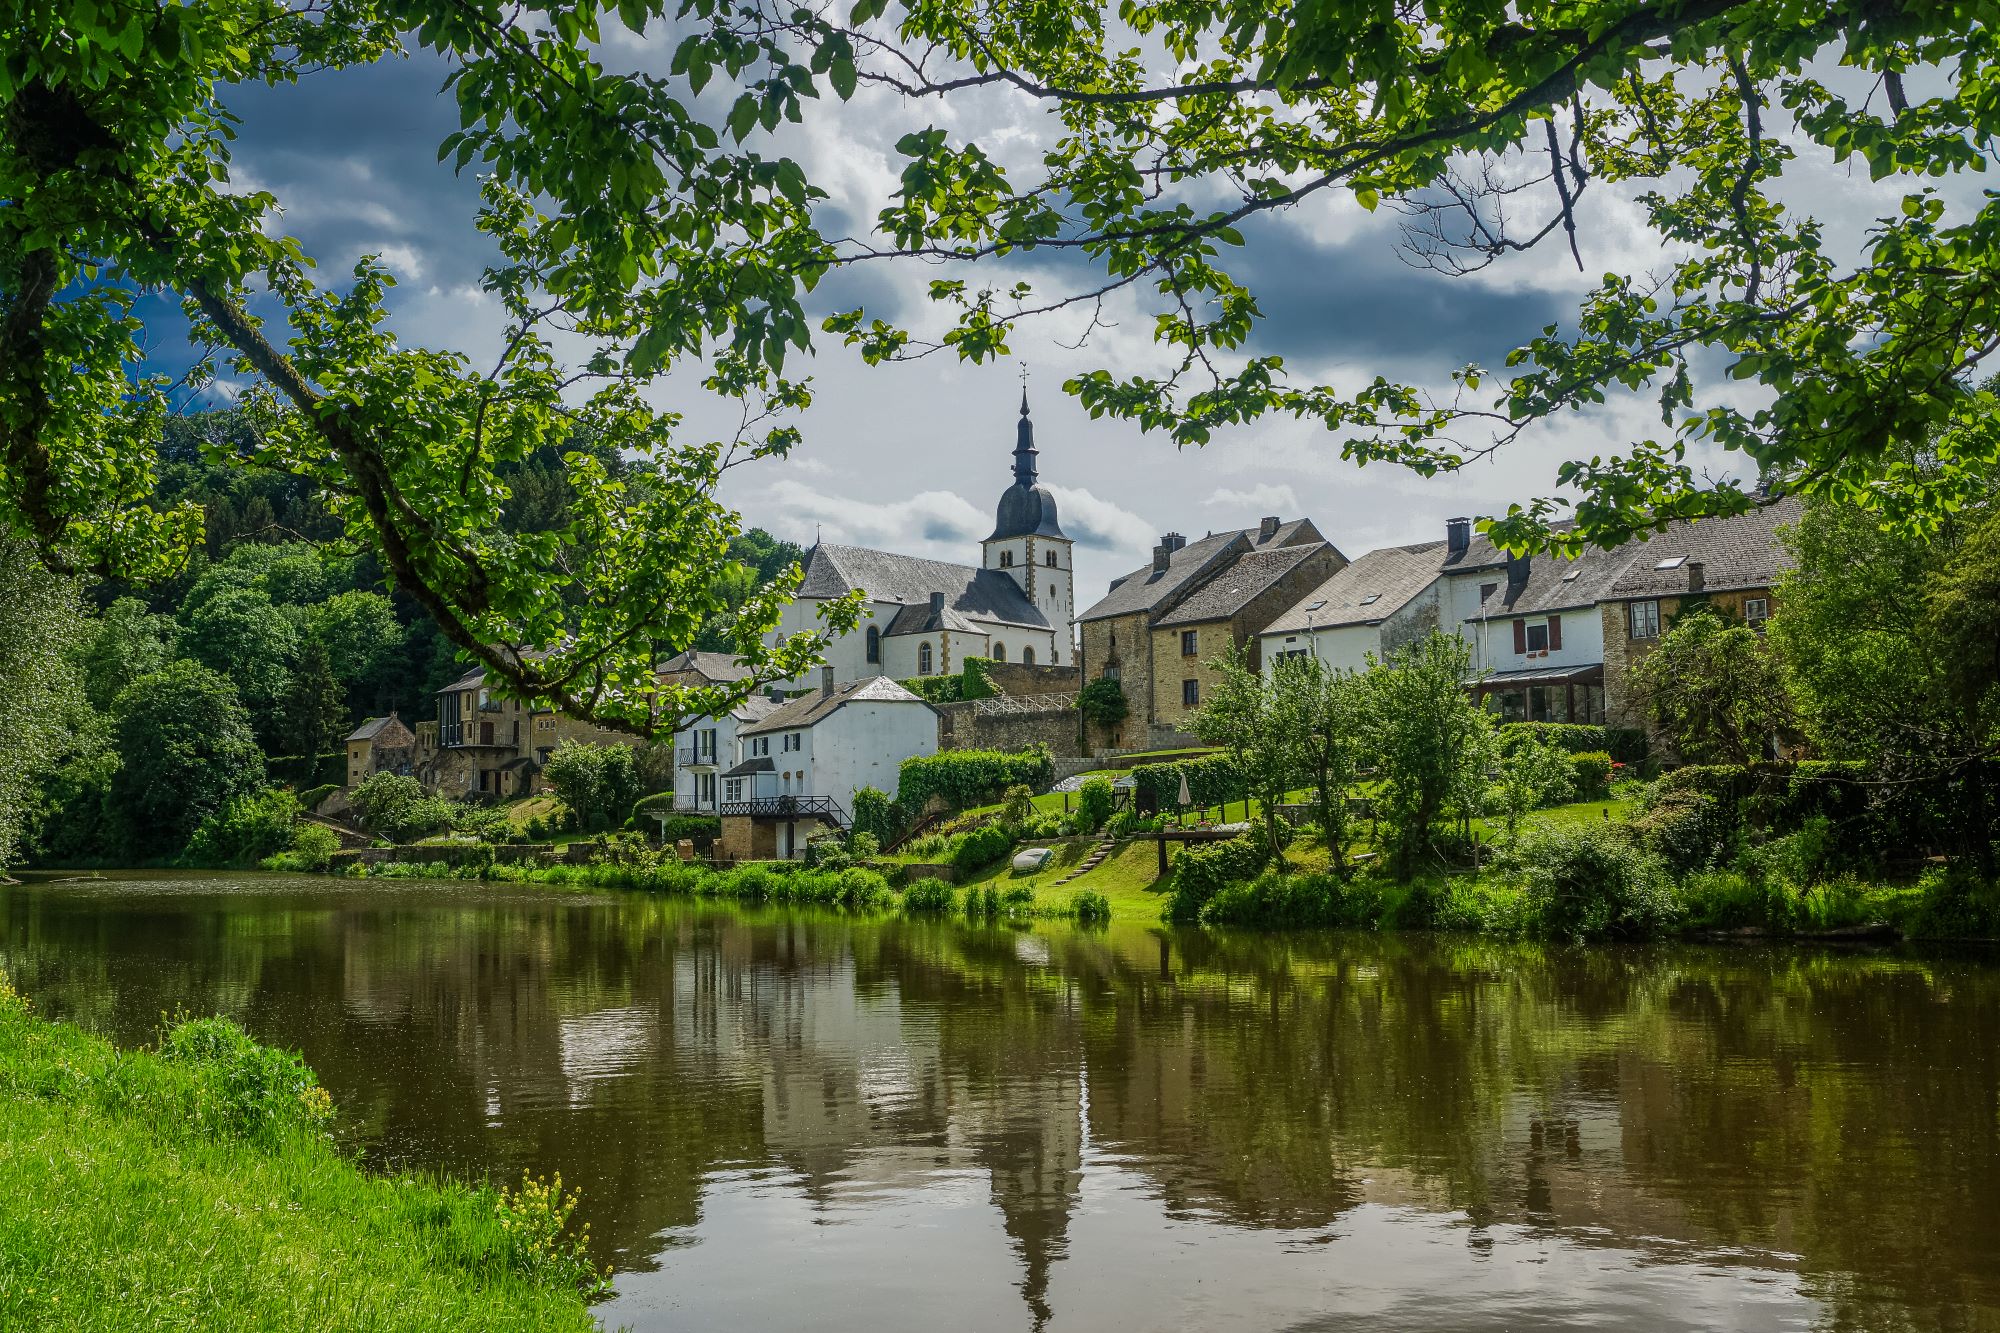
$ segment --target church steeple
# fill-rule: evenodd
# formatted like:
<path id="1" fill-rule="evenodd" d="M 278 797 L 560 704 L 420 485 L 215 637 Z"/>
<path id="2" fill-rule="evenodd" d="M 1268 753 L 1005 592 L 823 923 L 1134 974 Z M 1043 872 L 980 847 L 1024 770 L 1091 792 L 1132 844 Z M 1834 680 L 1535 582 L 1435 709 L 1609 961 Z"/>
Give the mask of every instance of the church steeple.
<path id="1" fill-rule="evenodd" d="M 1014 452 L 1014 476 L 1017 485 L 1030 488 L 1037 484 L 1037 450 L 1034 444 L 1033 424 L 1030 418 L 1027 391 L 1024 384 L 1020 412 L 1020 420 L 1017 426 L 1017 442 Z"/>

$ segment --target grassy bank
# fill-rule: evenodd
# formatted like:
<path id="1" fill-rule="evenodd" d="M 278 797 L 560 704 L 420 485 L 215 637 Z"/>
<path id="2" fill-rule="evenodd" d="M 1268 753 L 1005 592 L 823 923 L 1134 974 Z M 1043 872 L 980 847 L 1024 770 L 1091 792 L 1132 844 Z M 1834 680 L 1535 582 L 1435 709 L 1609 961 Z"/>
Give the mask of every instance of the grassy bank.
<path id="1" fill-rule="evenodd" d="M 530 1186 L 514 1191 L 369 1176 L 339 1152 L 325 1133 L 332 1107 L 309 1070 L 294 1057 L 259 1046 L 222 1019 L 183 1023 L 164 1034 L 157 1050 L 125 1053 L 77 1029 L 37 1019 L 0 977 L 0 1230 L 0 1328 L 48 1330 L 368 1330 L 372 1333 L 595 1329 L 581 1290 L 592 1281 L 571 1235 L 560 1194 Z"/>

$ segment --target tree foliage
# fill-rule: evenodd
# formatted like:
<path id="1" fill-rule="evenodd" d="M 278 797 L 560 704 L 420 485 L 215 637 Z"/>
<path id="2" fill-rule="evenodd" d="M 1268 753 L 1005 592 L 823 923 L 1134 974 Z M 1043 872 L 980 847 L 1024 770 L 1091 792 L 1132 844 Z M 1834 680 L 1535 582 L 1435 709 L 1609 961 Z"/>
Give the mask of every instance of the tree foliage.
<path id="1" fill-rule="evenodd" d="M 1436 632 L 1395 651 L 1364 674 L 1370 747 L 1382 777 L 1376 798 L 1379 813 L 1391 827 L 1394 857 L 1399 873 L 1408 876 L 1420 862 L 1432 856 L 1440 826 L 1451 820 L 1467 822 L 1484 806 L 1488 770 L 1496 756 L 1491 715 L 1473 701 L 1465 686 L 1470 670 L 1470 649 L 1461 639 Z"/>
<path id="2" fill-rule="evenodd" d="M 621 826 L 642 791 L 633 749 L 621 744 L 603 745 L 566 741 L 549 756 L 543 771 L 544 778 L 574 818 L 576 827 L 582 832 L 601 832 Z"/>
<path id="3" fill-rule="evenodd" d="M 1673 750 L 1686 762 L 1746 764 L 1769 757 L 1778 738 L 1792 727 L 1792 706 L 1779 656 L 1763 634 L 1704 609 L 1683 616 L 1631 670 L 1635 691 Z"/>
<path id="4" fill-rule="evenodd" d="M 116 700 L 115 739 L 121 764 L 109 780 L 109 802 L 130 855 L 143 858 L 178 853 L 195 829 L 238 797 L 254 794 L 264 786 L 265 766 L 247 715 L 228 680 L 193 661 L 182 659 L 132 682 Z"/>
<path id="5" fill-rule="evenodd" d="M 1246 651 L 1234 646 L 1210 664 L 1220 677 L 1206 700 L 1190 719 L 1191 730 L 1203 741 L 1224 748 L 1243 783 L 1242 795 L 1260 801 L 1267 854 L 1282 861 L 1287 835 L 1282 829 L 1280 807 L 1303 771 L 1297 711 L 1280 705 L 1280 689 L 1251 666 Z"/>
<path id="6" fill-rule="evenodd" d="M 0 537 L 0 606 L 5 608 L 4 625 L 0 625 L 0 869 L 13 863 L 36 801 L 37 787 L 74 749 L 73 725 L 83 702 L 83 680 L 72 655 L 88 631 L 73 581 L 55 578 L 39 566 L 20 542 Z"/>

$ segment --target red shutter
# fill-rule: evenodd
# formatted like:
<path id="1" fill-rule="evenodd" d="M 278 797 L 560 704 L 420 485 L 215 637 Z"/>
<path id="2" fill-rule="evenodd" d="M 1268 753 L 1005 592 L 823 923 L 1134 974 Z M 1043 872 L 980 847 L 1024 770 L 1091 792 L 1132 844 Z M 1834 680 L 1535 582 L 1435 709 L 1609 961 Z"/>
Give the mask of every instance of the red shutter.
<path id="1" fill-rule="evenodd" d="M 1525 654 L 1527 650 L 1526 637 L 1526 625 L 1524 619 L 1514 619 L 1513 624 L 1513 632 L 1514 650 L 1516 654 Z"/>
<path id="2" fill-rule="evenodd" d="M 1562 646 L 1561 635 L 1561 617 L 1553 616 L 1548 619 L 1548 646 L 1551 651 L 1560 650 Z"/>

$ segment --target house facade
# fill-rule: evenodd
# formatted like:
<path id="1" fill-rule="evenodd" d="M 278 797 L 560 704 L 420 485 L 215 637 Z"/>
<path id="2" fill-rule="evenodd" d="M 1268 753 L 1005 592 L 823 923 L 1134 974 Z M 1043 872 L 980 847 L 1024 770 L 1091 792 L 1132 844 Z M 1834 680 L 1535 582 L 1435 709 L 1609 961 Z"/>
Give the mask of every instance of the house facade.
<path id="1" fill-rule="evenodd" d="M 715 815 L 720 811 L 723 772 L 737 764 L 737 740 L 740 729 L 765 718 L 780 707 L 782 702 L 763 695 L 752 695 L 723 717 L 698 719 L 674 734 L 674 809 L 679 812 Z"/>
<path id="2" fill-rule="evenodd" d="M 774 707 L 762 717 L 736 727 L 734 761 L 720 773 L 723 854 L 733 859 L 788 859 L 803 853 L 806 837 L 815 827 L 844 828 L 851 824 L 854 793 L 865 786 L 894 793 L 903 760 L 938 751 L 938 714 L 928 703 L 884 675 L 839 684 L 831 667 L 824 667 L 819 688 Z"/>
<path id="3" fill-rule="evenodd" d="M 1033 429 L 1024 395 L 1013 456 L 1013 479 L 998 501 L 993 532 L 982 542 L 979 565 L 962 565 L 858 547 L 817 544 L 806 555 L 801 586 L 773 634 L 778 637 L 820 629 L 819 607 L 859 590 L 865 601 L 858 625 L 831 644 L 825 658 L 840 685 L 874 676 L 904 678 L 957 673 L 969 657 L 1057 667 L 1075 664 L 1069 624 L 1074 611 L 1072 542 L 1061 531 L 1055 498 L 1039 481 Z"/>
<path id="4" fill-rule="evenodd" d="M 1785 560 L 1777 529 L 1797 519 L 1798 501 L 1784 497 L 1744 516 L 1671 524 L 1659 535 L 1610 550 L 1590 549 L 1574 559 L 1510 555 L 1471 531 L 1470 519 L 1449 520 L 1445 539 L 1362 554 L 1272 621 L 1261 637 L 1265 662 L 1309 652 L 1339 669 L 1357 670 L 1436 629 L 1458 635 L 1469 647 L 1469 684 L 1502 719 L 1638 726 L 1642 723 L 1629 687 L 1629 668 L 1694 598 L 1756 624 L 1770 614 L 1770 589 Z"/>
<path id="5" fill-rule="evenodd" d="M 346 760 L 345 785 L 351 789 L 379 771 L 408 775 L 413 772 L 416 736 L 393 710 L 389 716 L 365 719 L 345 740 Z"/>
<path id="6" fill-rule="evenodd" d="M 637 737 L 582 722 L 544 707 L 530 707 L 490 686 L 484 668 L 476 668 L 437 693 L 437 719 L 417 725 L 411 771 L 427 788 L 449 796 L 512 799 L 540 789 L 542 767 L 556 748 L 565 742 L 638 746 Z"/>
<path id="7" fill-rule="evenodd" d="M 1127 699 L 1128 715 L 1121 738 L 1124 743 L 1171 744 L 1184 740 L 1189 717 L 1212 692 L 1218 675 L 1211 663 L 1231 645 L 1250 648 L 1253 663 L 1261 660 L 1260 632 L 1282 611 L 1346 564 L 1346 558 L 1322 537 L 1310 521 L 1267 517 L 1255 528 L 1211 534 L 1191 544 L 1178 533 L 1167 533 L 1154 549 L 1151 564 L 1113 581 L 1106 594 L 1077 618 L 1083 680 L 1117 679 Z"/>

